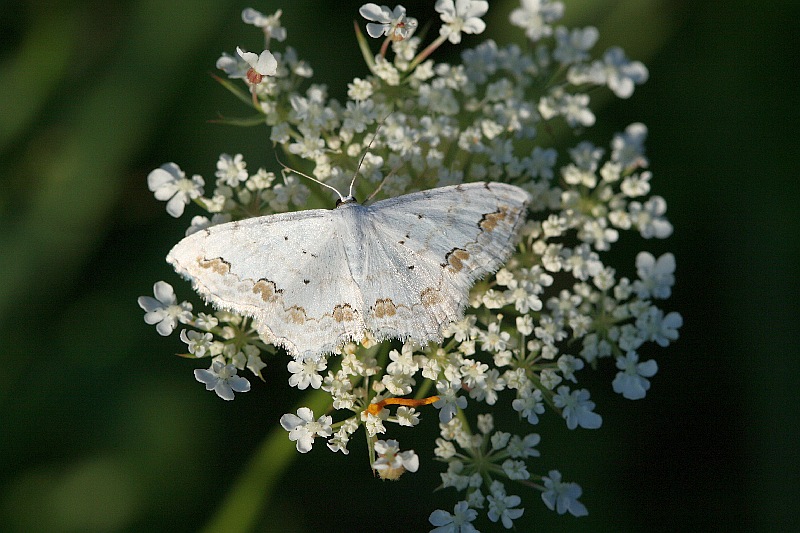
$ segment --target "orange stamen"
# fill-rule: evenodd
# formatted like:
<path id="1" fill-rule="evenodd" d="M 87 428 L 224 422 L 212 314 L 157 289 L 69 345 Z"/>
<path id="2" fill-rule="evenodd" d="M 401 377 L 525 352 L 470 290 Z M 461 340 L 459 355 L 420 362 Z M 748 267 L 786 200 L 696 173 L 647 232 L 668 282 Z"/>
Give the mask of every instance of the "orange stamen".
<path id="1" fill-rule="evenodd" d="M 411 407 L 416 407 L 431 404 L 441 399 L 437 396 L 433 396 L 417 400 L 408 398 L 388 398 L 369 405 L 366 410 L 370 414 L 376 416 L 387 405 L 401 405 Z"/>

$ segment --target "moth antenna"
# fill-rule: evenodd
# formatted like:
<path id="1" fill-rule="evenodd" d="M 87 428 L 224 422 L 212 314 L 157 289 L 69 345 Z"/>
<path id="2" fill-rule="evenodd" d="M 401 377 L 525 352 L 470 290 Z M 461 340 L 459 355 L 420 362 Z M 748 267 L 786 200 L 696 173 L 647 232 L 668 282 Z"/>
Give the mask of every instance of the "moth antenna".
<path id="1" fill-rule="evenodd" d="M 376 139 L 381 128 L 387 119 L 392 113 L 388 113 L 381 121 L 378 125 L 374 134 L 368 145 L 365 149 L 359 161 L 359 163 L 351 181 L 349 189 L 349 196 L 353 198 L 353 189 L 356 178 L 359 173 L 364 160 L 372 145 Z"/>
<path id="2" fill-rule="evenodd" d="M 402 161 L 392 169 L 382 180 L 379 185 L 370 195 L 365 201 L 364 204 L 369 202 L 378 194 L 385 183 L 388 179 L 390 177 L 396 173 L 405 163 L 405 161 Z"/>
<path id="3" fill-rule="evenodd" d="M 349 194 L 352 198 L 354 184 L 364 160 L 370 148 L 377 137 L 378 132 L 380 128 L 380 124 L 376 130 L 376 131 L 361 157 L 359 163 L 351 181 L 349 188 Z"/>
<path id="4" fill-rule="evenodd" d="M 302 176 L 318 184 L 328 188 L 334 191 L 340 197 L 340 202 L 345 203 L 345 198 L 336 188 L 317 179 L 311 176 L 299 171 L 292 168 L 282 162 L 278 156 L 277 152 L 275 152 L 275 156 L 277 161 L 283 168 L 282 174 L 285 176 L 286 171 L 292 172 Z M 352 189 L 352 183 L 351 186 Z"/>

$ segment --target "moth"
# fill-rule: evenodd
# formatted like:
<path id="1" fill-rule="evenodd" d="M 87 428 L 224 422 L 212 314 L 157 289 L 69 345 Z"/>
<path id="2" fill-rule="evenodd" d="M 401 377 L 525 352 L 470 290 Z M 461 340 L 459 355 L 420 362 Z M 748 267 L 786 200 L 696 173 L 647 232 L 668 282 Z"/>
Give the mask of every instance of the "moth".
<path id="1" fill-rule="evenodd" d="M 379 341 L 394 338 L 422 343 L 441 341 L 443 327 L 463 317 L 471 288 L 475 281 L 500 268 L 513 251 L 520 227 L 524 223 L 529 195 L 523 189 L 509 184 L 476 182 L 435 188 L 361 205 L 352 196 L 342 197 L 334 209 L 317 209 L 263 216 L 213 226 L 185 237 L 169 253 L 166 260 L 183 276 L 190 279 L 196 291 L 215 307 L 253 318 L 262 340 L 282 347 L 298 360 L 317 359 L 323 354 L 335 352 L 343 343 L 362 340 L 367 331 Z"/>

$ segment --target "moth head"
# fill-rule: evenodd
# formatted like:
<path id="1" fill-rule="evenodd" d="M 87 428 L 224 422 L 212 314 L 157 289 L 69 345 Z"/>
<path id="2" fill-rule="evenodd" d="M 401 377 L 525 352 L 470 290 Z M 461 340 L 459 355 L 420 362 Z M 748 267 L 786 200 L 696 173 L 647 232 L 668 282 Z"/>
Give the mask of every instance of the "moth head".
<path id="1" fill-rule="evenodd" d="M 345 197 L 342 197 L 336 200 L 335 207 L 339 208 L 338 207 L 349 204 L 356 204 L 358 203 L 356 199 L 353 195 L 349 195 Z"/>

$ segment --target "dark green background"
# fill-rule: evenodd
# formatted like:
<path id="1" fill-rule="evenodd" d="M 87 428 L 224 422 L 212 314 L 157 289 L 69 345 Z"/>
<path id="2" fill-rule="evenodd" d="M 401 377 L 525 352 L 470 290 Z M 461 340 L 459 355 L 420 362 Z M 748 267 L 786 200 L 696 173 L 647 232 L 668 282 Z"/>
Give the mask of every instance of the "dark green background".
<path id="1" fill-rule="evenodd" d="M 204 525 L 267 433 L 294 401 L 282 362 L 266 368 L 267 383 L 224 403 L 193 380 L 192 363 L 171 355 L 182 348 L 176 337 L 162 338 L 144 322 L 135 300 L 161 278 L 173 283 L 180 297 L 190 297 L 189 285 L 179 282 L 162 260 L 187 223 L 171 219 L 146 188 L 146 173 L 168 160 L 211 179 L 219 152 L 243 153 L 251 168 L 275 163 L 263 130 L 211 125 L 207 119 L 246 111 L 208 76 L 221 50 L 260 49 L 258 33 L 239 23 L 240 9 L 252 4 L 225 0 L 22 2 L 0 4 L 0 413 L 0 531 L 195 531 Z M 630 403 L 610 391 L 613 368 L 584 376 L 605 419 L 602 430 L 570 432 L 549 417 L 541 427 L 543 459 L 533 467 L 541 472 L 556 467 L 583 487 L 589 518 L 558 517 L 530 494 L 517 530 L 593 531 L 790 530 L 798 529 L 798 275 L 797 90 L 796 2 L 637 0 L 621 1 L 566 1 L 569 24 L 601 27 L 600 50 L 617 43 L 650 67 L 650 81 L 625 102 L 606 102 L 589 136 L 601 144 L 632 121 L 646 122 L 655 193 L 665 196 L 676 234 L 665 243 L 624 238 L 619 254 L 627 259 L 638 249 L 676 253 L 678 282 L 667 309 L 681 311 L 685 322 L 679 343 L 656 353 L 660 369 L 646 400 Z M 453 508 L 454 492 L 429 493 L 441 465 L 429 462 L 428 437 L 400 432 L 401 443 L 421 452 L 423 472 L 384 484 L 370 475 L 360 436 L 348 458 L 320 447 L 296 460 L 268 505 L 258 531 L 427 531 L 427 516 L 435 507 Z M 360 2 L 264 1 L 251 5 L 267 14 L 282 6 L 290 42 L 315 69 L 314 81 L 328 83 L 332 95 L 343 100 L 347 81 L 366 73 L 351 30 Z M 492 1 L 487 35 L 503 43 L 520 35 L 505 22 L 513 3 Z M 433 16 L 432 1 L 403 4 L 422 21 Z"/>

